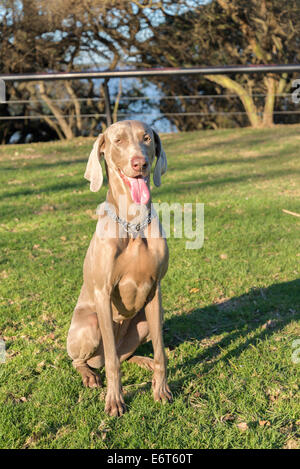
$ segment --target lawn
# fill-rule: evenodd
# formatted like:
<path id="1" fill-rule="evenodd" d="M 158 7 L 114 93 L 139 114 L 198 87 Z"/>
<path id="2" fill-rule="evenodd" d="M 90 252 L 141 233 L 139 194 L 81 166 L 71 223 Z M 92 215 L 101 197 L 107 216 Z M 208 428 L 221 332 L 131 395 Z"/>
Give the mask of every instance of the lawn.
<path id="1" fill-rule="evenodd" d="M 122 418 L 110 418 L 104 413 L 105 378 L 101 369 L 104 388 L 99 390 L 85 389 L 66 352 L 66 335 L 81 285 L 83 260 L 96 224 L 95 209 L 105 197 L 107 183 L 99 193 L 91 193 L 83 174 L 93 140 L 81 138 L 72 141 L 0 146 L 0 231 L 1 235 L 0 280 L 0 335 L 6 346 L 6 362 L 0 365 L 0 448 L 13 448 L 298 448 L 300 439 L 300 414 L 299 389 L 300 359 L 294 341 L 300 339 L 299 218 L 282 211 L 299 212 L 300 180 L 300 126 L 279 126 L 268 130 L 239 129 L 171 134 L 161 136 L 169 167 L 161 187 L 153 189 L 153 201 L 187 203 L 203 202 L 205 209 L 205 239 L 202 249 L 185 250 L 186 239 L 169 238 L 170 258 L 169 270 L 162 284 L 165 315 L 164 334 L 168 365 L 169 382 L 174 398 L 173 404 L 165 405 L 152 401 L 151 373 L 129 362 L 122 363 L 122 380 L 128 412 Z M 152 355 L 151 343 L 140 348 L 140 354 Z"/>

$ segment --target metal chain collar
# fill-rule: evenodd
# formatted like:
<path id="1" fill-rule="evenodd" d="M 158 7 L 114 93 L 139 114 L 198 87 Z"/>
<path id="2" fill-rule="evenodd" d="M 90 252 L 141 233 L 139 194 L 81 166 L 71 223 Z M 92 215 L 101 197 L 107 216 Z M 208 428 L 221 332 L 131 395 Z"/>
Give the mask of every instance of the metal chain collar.
<path id="1" fill-rule="evenodd" d="M 147 215 L 143 221 L 136 224 L 128 222 L 117 215 L 116 215 L 115 211 L 110 208 L 109 204 L 106 204 L 105 209 L 105 210 L 112 220 L 121 225 L 126 232 L 133 235 L 138 235 L 143 229 L 147 227 L 156 216 L 156 214 L 151 213 L 151 208 Z"/>

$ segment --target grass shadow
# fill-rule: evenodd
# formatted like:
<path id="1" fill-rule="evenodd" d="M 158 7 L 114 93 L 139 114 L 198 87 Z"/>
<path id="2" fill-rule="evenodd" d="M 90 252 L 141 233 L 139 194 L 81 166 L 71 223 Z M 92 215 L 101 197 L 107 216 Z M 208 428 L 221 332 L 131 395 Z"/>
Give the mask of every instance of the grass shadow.
<path id="1" fill-rule="evenodd" d="M 199 347 L 199 352 L 195 357 L 180 362 L 180 367 L 185 377 L 176 381 L 169 381 L 173 391 L 178 394 L 186 381 L 195 379 L 193 368 L 200 362 L 204 363 L 202 374 L 208 373 L 221 360 L 225 363 L 229 363 L 232 358 L 238 357 L 247 349 L 257 344 L 283 329 L 292 321 L 300 319 L 300 279 L 292 281 L 276 284 L 264 289 L 253 288 L 249 293 L 227 300 L 222 303 L 212 305 L 202 308 L 197 308 L 181 314 L 177 313 L 164 322 L 164 339 L 165 347 L 171 351 L 175 350 L 184 343 L 191 343 L 197 341 L 206 343 L 206 347 Z M 146 343 L 138 349 L 137 354 L 148 356 L 152 354 L 152 343 Z M 239 342 L 239 345 L 232 347 L 233 342 Z M 221 336 L 221 340 L 215 340 L 217 335 Z M 230 346 L 231 350 L 226 351 Z"/>
<path id="2" fill-rule="evenodd" d="M 203 373 L 209 372 L 216 364 L 220 360 L 226 363 L 235 357 L 239 357 L 243 351 L 255 345 L 281 330 L 291 322 L 300 318 L 300 279 L 292 281 L 276 284 L 264 289 L 253 288 L 250 292 L 239 297 L 234 297 L 219 304 L 215 304 L 202 308 L 197 308 L 185 313 L 175 315 L 165 322 L 165 346 L 171 350 L 186 342 L 201 341 L 208 341 L 208 347 L 200 348 L 198 355 L 180 364 L 185 375 L 184 380 L 194 377 L 190 370 L 201 361 L 205 362 Z M 172 382 L 176 390 L 182 386 L 183 381 Z M 219 334 L 222 338 L 209 344 L 209 340 Z M 226 349 L 231 345 L 231 350 L 224 353 L 224 349 Z M 239 341 L 239 345 L 232 347 L 235 341 Z"/>
<path id="3" fill-rule="evenodd" d="M 28 163 L 28 160 L 20 160 L 22 172 L 27 171 L 46 169 L 55 169 L 61 167 L 69 167 L 73 165 L 80 164 L 87 164 L 88 158 L 65 160 L 61 160 L 57 159 L 54 161 L 49 161 L 51 162 L 45 161 L 36 163 L 33 159 L 32 163 Z M 16 171 L 17 167 L 12 165 L 6 166 L 1 165 L 1 170 L 10 171 Z M 16 164 L 16 162 L 13 163 Z M 23 164 L 26 163 L 26 165 Z"/>

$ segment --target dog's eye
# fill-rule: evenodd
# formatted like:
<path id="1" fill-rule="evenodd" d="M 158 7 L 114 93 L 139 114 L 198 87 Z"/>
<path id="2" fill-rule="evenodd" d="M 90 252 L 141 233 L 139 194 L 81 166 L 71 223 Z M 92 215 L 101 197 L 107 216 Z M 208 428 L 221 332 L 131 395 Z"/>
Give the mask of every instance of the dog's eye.
<path id="1" fill-rule="evenodd" d="M 115 141 L 115 143 L 119 144 L 120 142 L 121 144 L 121 138 L 116 138 Z"/>
<path id="2" fill-rule="evenodd" d="M 144 141 L 146 142 L 150 142 L 151 140 L 151 139 L 150 135 L 146 134 L 144 136 Z"/>

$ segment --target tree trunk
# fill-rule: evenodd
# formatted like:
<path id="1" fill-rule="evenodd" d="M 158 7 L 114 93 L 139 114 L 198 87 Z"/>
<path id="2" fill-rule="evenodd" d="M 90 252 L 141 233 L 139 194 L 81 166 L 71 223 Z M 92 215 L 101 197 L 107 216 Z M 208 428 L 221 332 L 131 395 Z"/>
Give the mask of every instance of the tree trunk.
<path id="1" fill-rule="evenodd" d="M 52 112 L 55 117 L 56 117 L 58 124 L 60 127 L 66 139 L 72 139 L 74 136 L 71 128 L 66 121 L 63 114 L 58 106 L 55 105 L 47 95 L 45 89 L 44 83 L 40 81 L 39 86 L 40 94 L 42 98 Z"/>
<path id="2" fill-rule="evenodd" d="M 246 91 L 244 87 L 232 79 L 225 75 L 205 75 L 205 78 L 220 85 L 225 88 L 237 94 L 242 102 L 251 126 L 255 128 L 261 127 L 262 123 L 261 119 L 258 113 L 258 111 L 255 105 L 251 95 Z"/>
<path id="3" fill-rule="evenodd" d="M 274 110 L 276 98 L 276 94 L 279 95 L 284 92 L 287 87 L 287 74 L 283 74 L 279 80 L 275 80 L 275 78 L 270 76 L 266 77 L 265 81 L 267 89 L 267 96 L 266 98 L 263 118 L 263 127 L 270 127 L 274 125 Z"/>
<path id="4" fill-rule="evenodd" d="M 56 125 L 54 121 L 49 117 L 45 115 L 44 114 L 43 118 L 50 127 L 54 129 L 57 134 L 60 140 L 64 140 L 64 136 L 61 131 L 58 125 Z"/>
<path id="5" fill-rule="evenodd" d="M 120 79 L 119 83 L 119 87 L 117 96 L 115 102 L 113 113 L 113 123 L 116 123 L 118 119 L 118 112 L 119 104 L 122 93 L 122 80 Z"/>
<path id="6" fill-rule="evenodd" d="M 274 77 L 270 76 L 266 76 L 264 79 L 265 84 L 267 89 L 267 93 L 265 101 L 263 116 L 262 125 L 264 127 L 271 127 L 274 125 L 273 116 L 275 102 L 276 84 Z"/>
<path id="7" fill-rule="evenodd" d="M 65 85 L 68 92 L 70 96 L 73 101 L 76 115 L 76 123 L 77 127 L 80 132 L 82 131 L 82 121 L 81 117 L 80 104 L 73 89 L 72 88 L 71 84 L 67 81 L 65 81 Z"/>

